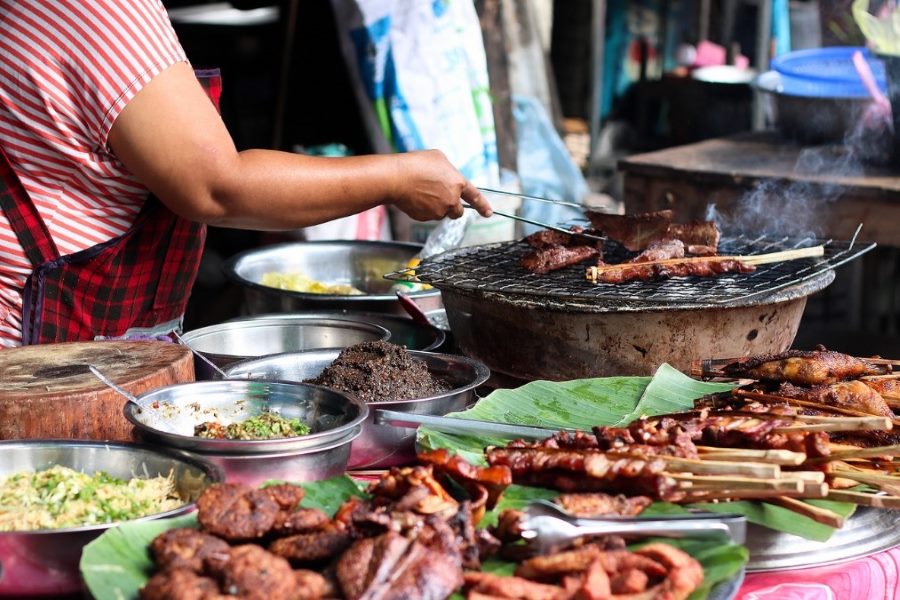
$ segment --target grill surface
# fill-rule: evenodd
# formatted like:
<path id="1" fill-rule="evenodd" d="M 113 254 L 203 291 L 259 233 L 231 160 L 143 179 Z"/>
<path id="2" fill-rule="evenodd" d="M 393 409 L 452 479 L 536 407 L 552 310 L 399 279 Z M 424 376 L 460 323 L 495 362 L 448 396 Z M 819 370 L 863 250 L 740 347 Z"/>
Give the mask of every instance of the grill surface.
<path id="1" fill-rule="evenodd" d="M 831 281 L 828 272 L 874 248 L 874 243 L 857 243 L 809 238 L 799 240 L 738 236 L 723 238 L 718 246 L 720 255 L 743 255 L 760 254 L 824 244 L 824 257 L 780 262 L 758 266 L 753 273 L 705 277 L 674 278 L 663 280 L 637 281 L 620 284 L 592 283 L 585 279 L 585 270 L 593 261 L 587 261 L 542 275 L 531 273 L 519 265 L 519 260 L 533 249 L 523 241 L 507 242 L 456 249 L 425 260 L 416 269 L 417 278 L 439 289 L 458 290 L 478 293 L 517 296 L 525 300 L 546 300 L 560 307 L 569 304 L 605 304 L 612 310 L 650 308 L 674 308 L 743 304 L 814 279 L 827 281 L 822 287 Z M 614 242 L 608 241 L 604 249 L 605 260 L 610 263 L 621 262 L 633 255 Z"/>

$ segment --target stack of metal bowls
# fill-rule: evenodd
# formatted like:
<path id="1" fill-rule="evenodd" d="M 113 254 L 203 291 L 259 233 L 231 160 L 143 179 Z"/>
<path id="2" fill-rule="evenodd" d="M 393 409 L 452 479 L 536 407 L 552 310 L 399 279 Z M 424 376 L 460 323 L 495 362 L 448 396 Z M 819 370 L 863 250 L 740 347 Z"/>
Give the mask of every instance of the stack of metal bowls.
<path id="1" fill-rule="evenodd" d="M 343 319 L 323 318 L 270 318 L 228 322 L 185 332 L 180 339 L 195 352 L 210 361 L 220 369 L 239 361 L 281 353 L 319 349 L 336 349 L 371 341 L 387 341 L 391 335 L 387 328 L 375 324 Z M 205 360 L 194 360 L 197 380 L 215 379 L 216 372 Z"/>
<path id="2" fill-rule="evenodd" d="M 353 440 L 358 437 L 369 414 L 368 406 L 356 399 L 327 388 L 305 384 L 239 380 L 223 380 L 179 384 L 160 388 L 140 396 L 141 405 L 159 407 L 147 411 L 131 401 L 125 408 L 125 416 L 135 427 L 141 439 L 161 446 L 189 451 L 222 469 L 227 481 L 256 486 L 270 480 L 305 481 L 324 479 L 340 475 L 346 470 Z M 297 418 L 311 427 L 311 433 L 304 436 L 259 440 L 208 439 L 194 436 L 195 427 L 207 422 L 234 423 L 265 413 L 271 412 L 288 419 Z"/>
<path id="3" fill-rule="evenodd" d="M 406 315 L 392 288 L 394 283 L 383 276 L 404 270 L 408 262 L 418 254 L 423 246 L 413 243 L 346 240 L 342 241 L 298 242 L 273 245 L 247 251 L 231 258 L 225 265 L 225 274 L 243 289 L 246 311 L 251 315 L 278 312 L 349 310 L 355 312 L 365 311 Z M 263 274 L 272 273 L 300 273 L 313 280 L 331 284 L 349 284 L 365 293 L 361 295 L 340 295 L 297 292 L 260 285 Z M 409 291 L 406 295 L 426 312 L 441 307 L 440 291 L 433 289 Z"/>
<path id="4" fill-rule="evenodd" d="M 135 477 L 173 476 L 175 487 L 184 504 L 178 508 L 143 518 L 137 521 L 165 518 L 185 514 L 195 509 L 194 501 L 207 486 L 223 480 L 223 472 L 209 463 L 185 453 L 122 443 L 62 440 L 0 441 L 0 478 L 22 471 L 38 471 L 61 465 L 90 475 L 101 471 L 125 481 Z M 117 523 L 68 528 L 5 532 L 0 532 L 0 597 L 19 598 L 31 596 L 62 597 L 82 592 L 82 583 L 79 571 L 79 560 L 84 546 Z"/>
<path id="5" fill-rule="evenodd" d="M 408 463 L 415 458 L 415 429 L 374 423 L 375 409 L 387 409 L 415 414 L 437 415 L 442 416 L 448 413 L 463 410 L 476 401 L 475 389 L 486 381 L 490 375 L 488 368 L 480 362 L 466 357 L 428 352 L 408 351 L 412 357 L 425 362 L 430 373 L 451 383 L 452 389 L 444 393 L 419 399 L 404 399 L 368 403 L 370 413 L 364 423 L 361 435 L 354 441 L 348 467 L 354 469 L 379 468 Z M 224 370 L 229 377 L 257 380 L 301 382 L 315 378 L 338 357 L 339 350 L 321 350 L 295 353 L 288 353 L 237 363 Z"/>

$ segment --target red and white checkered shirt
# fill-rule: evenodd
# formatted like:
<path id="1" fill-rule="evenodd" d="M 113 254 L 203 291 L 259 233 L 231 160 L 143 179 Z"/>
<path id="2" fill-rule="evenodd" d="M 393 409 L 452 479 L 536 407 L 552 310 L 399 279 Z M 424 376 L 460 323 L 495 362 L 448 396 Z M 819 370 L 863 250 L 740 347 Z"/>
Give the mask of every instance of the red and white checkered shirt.
<path id="1" fill-rule="evenodd" d="M 0 145 L 47 226 L 61 255 L 75 253 L 122 234 L 129 228 L 149 193 L 107 148 L 108 131 L 128 102 L 156 75 L 186 57 L 160 0 L 0 0 Z M 21 291 L 32 268 L 5 216 L 0 211 L 0 346 L 18 345 L 21 339 Z"/>

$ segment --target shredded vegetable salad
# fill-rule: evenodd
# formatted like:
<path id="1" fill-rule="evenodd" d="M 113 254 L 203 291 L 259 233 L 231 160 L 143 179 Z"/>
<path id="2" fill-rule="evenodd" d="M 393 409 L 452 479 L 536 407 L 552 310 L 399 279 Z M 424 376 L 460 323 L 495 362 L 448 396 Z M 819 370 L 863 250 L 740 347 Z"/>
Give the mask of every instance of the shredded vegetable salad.
<path id="1" fill-rule="evenodd" d="M 184 504 L 177 494 L 172 475 L 145 479 L 135 478 L 126 481 L 101 472 L 90 475 L 63 466 L 55 466 L 41 471 L 22 471 L 0 478 L 0 531 L 26 531 L 85 526 L 130 520 L 171 510 Z"/>

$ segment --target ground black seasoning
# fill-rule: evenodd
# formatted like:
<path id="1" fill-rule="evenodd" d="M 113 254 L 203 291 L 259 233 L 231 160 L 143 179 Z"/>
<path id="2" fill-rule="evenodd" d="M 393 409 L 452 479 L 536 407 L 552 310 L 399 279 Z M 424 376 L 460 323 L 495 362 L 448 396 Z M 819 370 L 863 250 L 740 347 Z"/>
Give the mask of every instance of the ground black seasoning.
<path id="1" fill-rule="evenodd" d="M 433 376 L 428 370 L 425 362 L 412 357 L 404 347 L 382 341 L 362 343 L 345 348 L 333 362 L 316 378 L 307 381 L 352 394 L 365 402 L 373 402 L 424 398 L 443 393 L 452 389 L 452 385 L 439 377 Z"/>

